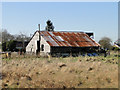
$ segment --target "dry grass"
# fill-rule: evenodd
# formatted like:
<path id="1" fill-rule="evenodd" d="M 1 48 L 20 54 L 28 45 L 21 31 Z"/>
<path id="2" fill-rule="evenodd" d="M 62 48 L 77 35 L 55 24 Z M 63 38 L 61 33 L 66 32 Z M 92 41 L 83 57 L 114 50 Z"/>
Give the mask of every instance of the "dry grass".
<path id="1" fill-rule="evenodd" d="M 2 77 L 3 81 L 2 86 L 6 88 L 118 88 L 118 57 L 113 56 L 117 53 L 112 52 L 111 56 L 109 56 L 105 58 L 103 56 L 93 57 L 78 57 L 58 58 L 44 58 L 28 57 L 22 58 L 24 57 L 12 57 L 12 59 L 6 59 L 2 60 L 3 68 L 2 67 L 3 79 Z"/>

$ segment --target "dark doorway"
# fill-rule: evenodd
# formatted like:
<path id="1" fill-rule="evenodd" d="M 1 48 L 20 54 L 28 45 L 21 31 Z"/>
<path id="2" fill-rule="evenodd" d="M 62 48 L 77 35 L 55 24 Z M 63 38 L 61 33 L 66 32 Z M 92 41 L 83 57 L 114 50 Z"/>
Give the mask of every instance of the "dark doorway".
<path id="1" fill-rule="evenodd" d="M 37 53 L 40 52 L 40 41 L 37 41 Z"/>

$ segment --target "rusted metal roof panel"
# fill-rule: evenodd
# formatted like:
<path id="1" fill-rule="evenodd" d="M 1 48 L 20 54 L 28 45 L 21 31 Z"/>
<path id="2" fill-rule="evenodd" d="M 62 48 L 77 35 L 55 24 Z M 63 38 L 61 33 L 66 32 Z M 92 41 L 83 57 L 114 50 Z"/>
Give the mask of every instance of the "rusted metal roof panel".
<path id="1" fill-rule="evenodd" d="M 47 42 L 50 46 L 63 46 L 78 47 L 96 47 L 101 46 L 97 43 L 86 34 L 82 32 L 55 32 L 41 31 L 40 35 L 41 33 L 41 35 Z"/>

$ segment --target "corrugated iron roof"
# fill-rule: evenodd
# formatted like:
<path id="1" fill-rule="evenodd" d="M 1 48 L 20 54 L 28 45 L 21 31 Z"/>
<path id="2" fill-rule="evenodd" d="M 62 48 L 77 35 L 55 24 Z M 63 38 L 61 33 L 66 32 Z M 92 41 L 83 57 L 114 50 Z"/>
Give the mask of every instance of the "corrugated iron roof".
<path id="1" fill-rule="evenodd" d="M 79 47 L 96 47 L 101 46 L 97 43 L 86 34 L 82 32 L 55 32 L 41 31 L 41 33 L 40 33 L 42 36 L 47 42 L 50 46 L 64 46 Z"/>

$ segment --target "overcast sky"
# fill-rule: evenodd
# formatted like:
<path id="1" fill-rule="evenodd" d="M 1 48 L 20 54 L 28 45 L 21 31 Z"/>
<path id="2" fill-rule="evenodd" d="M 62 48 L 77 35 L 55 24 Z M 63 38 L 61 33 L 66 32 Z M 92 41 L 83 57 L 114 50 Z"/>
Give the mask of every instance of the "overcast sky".
<path id="1" fill-rule="evenodd" d="M 38 28 L 38 24 L 41 24 L 41 30 L 44 30 L 46 25 L 46 21 L 49 19 L 52 21 L 55 28 L 55 31 L 93 31 L 95 34 L 95 40 L 98 41 L 103 37 L 106 37 L 104 36 L 111 38 L 113 42 L 117 40 L 118 38 L 118 3 L 116 2 L 3 2 L 2 5 L 2 27 L 3 29 L 7 29 L 9 33 L 14 34 L 18 34 L 21 32 L 27 35 L 33 34 Z"/>

